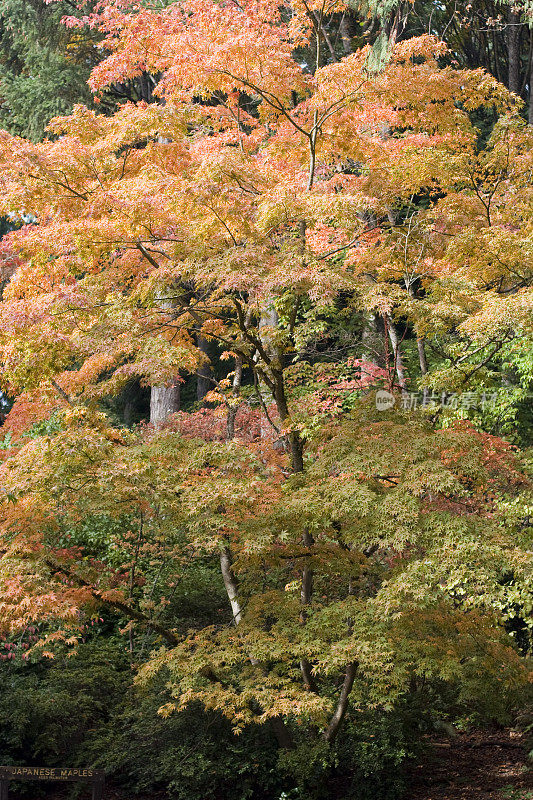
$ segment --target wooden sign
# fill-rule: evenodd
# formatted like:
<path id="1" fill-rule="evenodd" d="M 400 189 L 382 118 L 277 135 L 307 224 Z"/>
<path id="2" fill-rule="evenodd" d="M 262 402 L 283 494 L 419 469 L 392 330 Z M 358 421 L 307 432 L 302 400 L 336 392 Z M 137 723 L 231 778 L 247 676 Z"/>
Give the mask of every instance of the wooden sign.
<path id="1" fill-rule="evenodd" d="M 104 781 L 104 771 L 87 768 L 66 768 L 11 766 L 0 766 L 0 800 L 8 800 L 9 781 L 30 780 L 75 781 L 87 781 L 92 783 L 92 800 L 102 800 L 102 796 Z"/>

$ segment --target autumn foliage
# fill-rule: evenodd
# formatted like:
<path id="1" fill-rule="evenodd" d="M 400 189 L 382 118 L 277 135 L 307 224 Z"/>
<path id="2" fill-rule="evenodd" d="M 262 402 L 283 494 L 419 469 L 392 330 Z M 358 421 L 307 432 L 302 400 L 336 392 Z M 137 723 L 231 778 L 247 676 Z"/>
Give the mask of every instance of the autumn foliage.
<path id="1" fill-rule="evenodd" d="M 199 703 L 228 717 L 237 732 L 254 723 L 273 725 L 281 746 L 290 750 L 304 730 L 333 744 L 348 710 L 390 709 L 420 680 L 455 682 L 469 698 L 512 691 L 528 682 L 528 666 L 509 633 L 510 620 L 523 619 L 532 580 L 526 510 L 531 487 L 521 452 L 503 439 L 434 409 L 418 414 L 399 407 L 409 388 L 448 393 L 490 384 L 492 358 L 510 357 L 532 336 L 531 235 L 533 137 L 509 91 L 482 70 L 456 69 L 443 43 L 428 35 L 396 43 L 383 70 L 369 69 L 369 47 L 325 65 L 312 21 L 326 12 L 320 4 L 293 3 L 292 13 L 269 2 L 190 0 L 155 10 L 106 1 L 83 21 L 104 31 L 107 55 L 91 74 L 93 91 L 147 74 L 155 76 L 154 103 L 125 104 L 110 117 L 78 105 L 70 116 L 53 120 L 41 144 L 0 134 L 0 210 L 22 224 L 2 240 L 6 283 L 0 308 L 0 352 L 3 387 L 16 400 L 6 422 L 0 471 L 2 489 L 0 626 L 6 635 L 40 623 L 41 645 L 53 656 L 54 642 L 79 641 L 88 617 L 102 607 L 118 616 L 130 641 L 143 630 L 159 648 L 137 673 L 140 683 L 164 672 L 170 688 L 163 715 Z M 196 375 L 208 359 L 200 338 L 216 350 L 205 408 L 172 416 L 165 425 L 126 428 L 104 412 L 105 402 L 133 381 L 155 387 Z M 193 563 L 217 564 L 230 603 L 212 620 L 185 628 L 167 613 L 174 587 Z M 387 349 L 381 362 L 369 349 L 329 356 L 332 318 L 341 329 L 352 318 L 381 322 Z M 433 342 L 438 358 L 403 364 L 395 333 L 401 325 L 420 349 Z M 396 408 L 376 411 L 375 390 L 396 392 Z M 484 143 L 474 121 L 481 112 L 498 118 Z M 316 42 L 315 69 L 297 55 Z"/>

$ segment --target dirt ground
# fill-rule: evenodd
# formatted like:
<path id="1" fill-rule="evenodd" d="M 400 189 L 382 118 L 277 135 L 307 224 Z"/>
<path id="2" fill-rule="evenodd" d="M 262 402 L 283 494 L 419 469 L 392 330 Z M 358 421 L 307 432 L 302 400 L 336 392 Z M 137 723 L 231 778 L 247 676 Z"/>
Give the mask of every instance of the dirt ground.
<path id="1" fill-rule="evenodd" d="M 511 730 L 491 733 L 486 732 L 459 734 L 453 738 L 432 738 L 430 749 L 421 762 L 409 771 L 409 788 L 404 800 L 533 800 L 533 774 L 523 739 Z"/>

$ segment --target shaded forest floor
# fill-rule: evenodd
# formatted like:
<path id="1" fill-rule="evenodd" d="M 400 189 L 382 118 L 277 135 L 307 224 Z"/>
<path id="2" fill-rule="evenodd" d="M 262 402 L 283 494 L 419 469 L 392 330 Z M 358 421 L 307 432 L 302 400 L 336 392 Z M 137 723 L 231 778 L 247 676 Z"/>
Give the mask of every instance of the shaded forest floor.
<path id="1" fill-rule="evenodd" d="M 515 733 L 506 730 L 497 732 L 480 731 L 458 735 L 454 738 L 432 737 L 431 746 L 420 762 L 409 771 L 409 787 L 404 800 L 533 800 L 533 771 L 527 759 L 527 752 L 524 740 Z"/>

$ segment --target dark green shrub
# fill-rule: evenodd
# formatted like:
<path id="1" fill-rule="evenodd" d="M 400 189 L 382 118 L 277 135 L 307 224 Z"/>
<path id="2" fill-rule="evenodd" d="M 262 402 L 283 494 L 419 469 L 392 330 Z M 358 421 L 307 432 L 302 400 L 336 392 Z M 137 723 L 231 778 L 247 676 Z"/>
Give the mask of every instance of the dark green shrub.
<path id="1" fill-rule="evenodd" d="M 61 655 L 49 662 L 11 664 L 5 662 L 0 669 L 0 750 L 6 763 L 41 763 L 49 765 L 76 765 L 79 748 L 96 727 L 105 724 L 111 711 L 121 700 L 131 680 L 129 665 L 122 650 L 113 641 L 97 640 L 82 645 L 72 657 Z"/>
<path id="2" fill-rule="evenodd" d="M 409 718 L 401 708 L 389 712 L 379 711 L 350 715 L 336 741 L 334 748 L 329 749 L 321 739 L 301 743 L 295 750 L 280 756 L 280 767 L 285 774 L 296 782 L 296 786 L 283 796 L 289 800 L 296 798 L 311 800 L 394 800 L 401 797 L 405 787 L 402 766 L 406 759 L 413 754 L 413 748 L 417 738 L 411 729 Z"/>
<path id="3" fill-rule="evenodd" d="M 102 768 L 117 782 L 130 792 L 135 794 L 162 791 L 175 800 L 207 800 L 230 797 L 235 800 L 276 797 L 280 781 L 276 771 L 276 744 L 266 728 L 249 728 L 239 736 L 234 735 L 227 721 L 217 715 L 193 708 L 165 719 L 156 713 L 163 700 L 160 694 L 148 694 L 139 697 L 132 694 L 110 722 L 88 741 L 84 749 L 88 760 Z"/>

